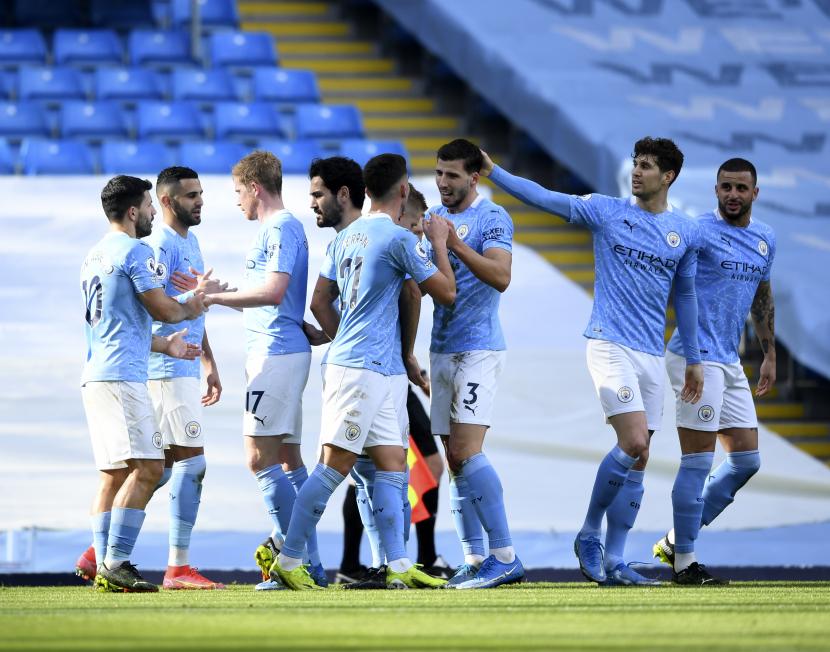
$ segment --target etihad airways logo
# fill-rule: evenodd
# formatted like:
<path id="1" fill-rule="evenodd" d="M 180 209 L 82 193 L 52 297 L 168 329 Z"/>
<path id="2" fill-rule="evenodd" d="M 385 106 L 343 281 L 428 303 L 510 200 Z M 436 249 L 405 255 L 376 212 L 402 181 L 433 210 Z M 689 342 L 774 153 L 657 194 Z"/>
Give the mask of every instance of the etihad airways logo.
<path id="1" fill-rule="evenodd" d="M 723 269 L 732 272 L 736 272 L 746 274 L 765 274 L 768 266 L 760 266 L 750 262 L 740 261 L 723 260 L 720 264 Z"/>
<path id="2" fill-rule="evenodd" d="M 649 266 L 655 268 L 662 268 L 668 270 L 673 270 L 677 265 L 678 261 L 667 257 L 664 258 L 656 254 L 619 244 L 615 244 L 613 248 L 615 253 L 625 258 L 624 264 L 642 267 Z"/>

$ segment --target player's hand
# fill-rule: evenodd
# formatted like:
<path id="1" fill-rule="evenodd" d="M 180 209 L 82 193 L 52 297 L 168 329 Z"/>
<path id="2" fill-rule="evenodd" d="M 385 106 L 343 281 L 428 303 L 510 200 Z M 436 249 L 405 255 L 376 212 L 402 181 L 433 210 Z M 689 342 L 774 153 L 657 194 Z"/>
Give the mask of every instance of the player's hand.
<path id="1" fill-rule="evenodd" d="M 703 390 L 704 380 L 703 365 L 699 364 L 687 364 L 685 372 L 685 383 L 681 391 L 680 398 L 685 402 L 695 404 L 700 400 Z"/>
<path id="2" fill-rule="evenodd" d="M 765 356 L 761 364 L 759 378 L 755 393 L 755 397 L 761 397 L 767 394 L 772 388 L 776 380 L 776 359 Z"/>
<path id="3" fill-rule="evenodd" d="M 482 165 L 480 171 L 481 176 L 489 177 L 492 172 L 494 168 L 494 164 L 492 160 L 489 156 L 484 150 L 480 150 L 483 158 Z"/>
<path id="4" fill-rule="evenodd" d="M 447 221 L 438 214 L 432 213 L 423 220 L 424 231 L 428 239 L 434 246 L 439 243 L 446 243 L 449 235 L 449 227 Z"/>
<path id="5" fill-rule="evenodd" d="M 184 341 L 184 337 L 189 330 L 186 328 L 169 335 L 164 338 L 167 342 L 167 347 L 164 353 L 171 357 L 186 360 L 193 360 L 199 357 L 202 352 L 199 345 Z"/>
<path id="6" fill-rule="evenodd" d="M 202 291 L 196 290 L 193 295 L 184 305 L 188 313 L 187 319 L 193 319 L 208 311 L 210 303 L 208 302 L 207 297 Z"/>
<path id="7" fill-rule="evenodd" d="M 206 391 L 201 400 L 202 405 L 206 407 L 214 404 L 219 401 L 222 391 L 222 387 L 217 370 L 214 366 L 206 376 Z"/>
<path id="8" fill-rule="evenodd" d="M 183 293 L 196 289 L 198 284 L 197 278 L 183 272 L 176 271 L 171 274 L 170 279 L 171 283 L 176 290 Z"/>
<path id="9" fill-rule="evenodd" d="M 412 383 L 423 390 L 429 396 L 429 384 L 425 375 L 422 371 L 419 363 L 415 355 L 404 356 L 404 364 L 408 378 Z"/>
<path id="10" fill-rule="evenodd" d="M 211 278 L 214 269 L 209 267 L 208 271 L 202 274 L 190 266 L 190 271 L 197 279 L 197 284 L 196 289 L 203 291 L 206 294 L 215 294 L 223 292 L 231 292 L 236 291 L 236 288 L 229 288 L 229 282 L 222 282 L 218 279 Z"/>
<path id="11" fill-rule="evenodd" d="M 462 240 L 458 237 L 456 229 L 454 223 L 450 220 L 446 218 L 443 218 L 447 224 L 448 228 L 447 245 L 448 249 L 454 251 L 458 245 L 462 244 Z"/>
<path id="12" fill-rule="evenodd" d="M 311 346 L 317 346 L 329 343 L 332 340 L 322 330 L 317 328 L 304 320 L 303 325 L 303 330 Z"/>

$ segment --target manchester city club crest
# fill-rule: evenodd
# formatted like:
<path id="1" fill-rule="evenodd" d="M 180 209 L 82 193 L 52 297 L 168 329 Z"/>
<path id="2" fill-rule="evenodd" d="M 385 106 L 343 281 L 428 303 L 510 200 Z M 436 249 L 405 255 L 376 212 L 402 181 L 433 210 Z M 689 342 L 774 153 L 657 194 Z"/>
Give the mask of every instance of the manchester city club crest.
<path id="1" fill-rule="evenodd" d="M 356 424 L 350 424 L 346 429 L 345 436 L 348 441 L 354 441 L 359 438 L 361 432 L 361 428 Z"/>
<path id="2" fill-rule="evenodd" d="M 159 432 L 154 432 L 152 439 L 153 446 L 157 448 L 157 449 L 161 449 L 163 443 L 162 434 Z"/>
<path id="3" fill-rule="evenodd" d="M 195 421 L 191 421 L 186 424 L 185 429 L 187 436 L 191 438 L 196 438 L 200 435 L 201 431 L 201 427 L 199 423 Z"/>
<path id="4" fill-rule="evenodd" d="M 761 255 L 766 257 L 768 253 L 769 249 L 768 250 L 768 245 L 764 240 L 760 240 L 758 243 L 758 250 Z"/>
<path id="5" fill-rule="evenodd" d="M 469 227 L 465 223 L 461 225 L 456 228 L 456 233 L 459 239 L 463 240 L 469 232 Z"/>
<path id="6" fill-rule="evenodd" d="M 631 401 L 634 397 L 634 393 L 632 389 L 627 386 L 623 386 L 617 391 L 617 396 L 620 402 L 627 403 Z"/>
<path id="7" fill-rule="evenodd" d="M 681 243 L 681 238 L 679 234 L 673 231 L 672 231 L 667 234 L 666 239 L 668 244 L 673 248 L 678 247 Z"/>
<path id="8" fill-rule="evenodd" d="M 714 418 L 715 412 L 713 407 L 709 405 L 702 405 L 698 411 L 698 415 L 701 421 L 708 422 Z"/>

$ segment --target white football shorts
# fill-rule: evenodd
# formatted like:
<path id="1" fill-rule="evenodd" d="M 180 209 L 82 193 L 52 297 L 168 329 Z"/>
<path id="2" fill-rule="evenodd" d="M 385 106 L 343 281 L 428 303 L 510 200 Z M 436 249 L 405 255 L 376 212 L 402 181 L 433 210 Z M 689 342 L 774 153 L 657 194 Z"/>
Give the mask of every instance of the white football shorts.
<path id="1" fill-rule="evenodd" d="M 302 397 L 309 375 L 311 356 L 310 351 L 290 354 L 267 356 L 250 356 L 246 361 L 246 385 L 245 410 L 243 418 L 243 434 L 248 437 L 285 435 L 283 443 L 300 444 L 302 435 Z"/>
<path id="2" fill-rule="evenodd" d="M 398 420 L 399 430 L 401 434 L 402 445 L 405 449 L 409 449 L 409 419 L 407 407 L 409 380 L 406 374 L 395 375 L 389 376 L 392 394 Z"/>
<path id="3" fill-rule="evenodd" d="M 164 448 L 168 448 L 173 445 L 185 447 L 204 447 L 204 439 L 202 420 L 201 385 L 199 378 L 189 377 L 175 377 L 148 381 L 148 389 L 152 402 L 157 422 L 163 436 Z"/>

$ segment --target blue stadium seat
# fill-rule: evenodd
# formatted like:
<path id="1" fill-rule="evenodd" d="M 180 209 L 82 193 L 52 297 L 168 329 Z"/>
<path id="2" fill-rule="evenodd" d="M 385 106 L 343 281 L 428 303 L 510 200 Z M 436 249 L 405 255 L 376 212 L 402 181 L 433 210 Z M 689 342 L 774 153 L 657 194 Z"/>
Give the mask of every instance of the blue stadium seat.
<path id="1" fill-rule="evenodd" d="M 136 111 L 138 139 L 162 139 L 166 141 L 175 141 L 199 139 L 206 136 L 198 111 L 192 104 L 185 102 L 169 102 L 152 101 L 138 103 Z"/>
<path id="2" fill-rule="evenodd" d="M 90 0 L 90 20 L 93 25 L 123 30 L 144 27 L 150 28 L 156 25 L 150 0 Z"/>
<path id="3" fill-rule="evenodd" d="M 5 29 L 0 31 L 0 65 L 16 64 L 45 64 L 47 59 L 47 47 L 46 42 L 39 30 L 33 29 Z"/>
<path id="4" fill-rule="evenodd" d="M 215 120 L 215 139 L 255 140 L 270 137 L 279 138 L 288 136 L 277 112 L 270 104 L 258 102 L 249 103 L 235 102 L 216 103 L 214 110 Z"/>
<path id="5" fill-rule="evenodd" d="M 161 68 L 171 68 L 181 65 L 194 65 L 190 50 L 190 39 L 185 32 L 178 31 L 150 30 L 140 29 L 131 31 L 128 40 L 128 49 L 131 64 L 137 66 L 150 65 Z"/>
<path id="6" fill-rule="evenodd" d="M 239 23 L 236 0 L 199 0 L 199 15 L 201 23 L 204 29 L 213 29 L 219 27 L 236 27 Z M 173 0 L 172 7 L 172 21 L 173 27 L 182 27 L 187 25 L 191 19 L 191 0 Z"/>
<path id="7" fill-rule="evenodd" d="M 340 155 L 351 158 L 363 167 L 369 159 L 379 154 L 386 153 L 398 154 L 408 159 L 408 155 L 406 149 L 400 142 L 394 141 L 380 141 L 357 139 L 348 139 L 341 141 L 339 151 Z"/>
<path id="8" fill-rule="evenodd" d="M 82 142 L 72 140 L 30 139 L 24 141 L 21 146 L 20 155 L 23 173 L 27 175 L 82 175 L 94 173 L 95 169 L 93 154 L 89 146 Z"/>
<path id="9" fill-rule="evenodd" d="M 51 135 L 45 110 L 38 104 L 31 102 L 14 103 L 10 102 L 0 102 L 0 137 L 18 140 L 24 137 L 47 137 Z"/>
<path id="10" fill-rule="evenodd" d="M 304 104 L 297 107 L 295 117 L 295 138 L 300 139 L 330 139 L 363 138 L 364 134 L 359 111 L 352 105 L 332 105 Z"/>
<path id="11" fill-rule="evenodd" d="M 60 110 L 60 133 L 62 138 L 74 138 L 90 140 L 103 140 L 109 138 L 125 138 L 129 136 L 126 119 L 119 105 L 110 101 L 103 101 L 91 103 L 80 101 L 69 101 L 62 103 Z"/>
<path id="12" fill-rule="evenodd" d="M 78 99 L 83 99 L 87 96 L 83 86 L 81 73 L 76 69 L 65 67 L 24 67 L 19 70 L 18 87 L 18 96 L 22 101 L 34 100 L 58 103 L 63 100 Z"/>
<path id="13" fill-rule="evenodd" d="M 142 173 L 155 175 L 161 170 L 174 164 L 174 159 L 166 146 L 158 142 L 146 141 L 107 141 L 102 144 L 101 151 L 101 173 L 109 175 L 127 173 Z"/>
<path id="14" fill-rule="evenodd" d="M 206 70 L 192 69 L 177 69 L 173 72 L 171 85 L 174 98 L 178 100 L 192 100 L 202 102 L 233 101 L 238 99 L 232 76 L 225 69 L 210 69 Z"/>
<path id="15" fill-rule="evenodd" d="M 252 84 L 254 100 L 281 103 L 317 103 L 320 99 L 320 94 L 315 74 L 311 71 L 283 69 L 272 67 L 259 67 L 254 70 Z"/>
<path id="16" fill-rule="evenodd" d="M 56 65 L 77 64 L 84 65 L 119 64 L 123 63 L 123 51 L 121 42 L 114 31 L 103 29 L 84 30 L 80 29 L 57 29 L 54 34 L 53 56 Z"/>
<path id="17" fill-rule="evenodd" d="M 317 142 L 308 140 L 289 141 L 274 139 L 263 139 L 258 143 L 258 148 L 273 152 L 281 161 L 283 174 L 307 174 L 312 160 L 326 155 Z"/>
<path id="18" fill-rule="evenodd" d="M 200 141 L 184 143 L 180 146 L 178 160 L 180 165 L 186 166 L 196 170 L 200 174 L 230 174 L 232 167 L 251 149 L 240 143 L 227 141 Z"/>
<path id="19" fill-rule="evenodd" d="M 15 93 L 15 85 L 11 73 L 7 73 L 0 71 L 0 99 L 6 100 L 12 98 Z"/>
<path id="20" fill-rule="evenodd" d="M 83 24 L 85 17 L 83 3 L 79 0 L 14 0 L 14 13 L 17 24 L 25 26 L 33 26 L 50 29 L 55 28 L 70 27 Z"/>
<path id="21" fill-rule="evenodd" d="M 15 162 L 13 153 L 8 143 L 5 139 L 0 139 L 0 174 L 15 174 Z"/>
<path id="22" fill-rule="evenodd" d="M 276 66 L 278 61 L 272 35 L 262 32 L 223 31 L 213 33 L 210 37 L 210 54 L 211 64 L 215 67 L 222 67 L 251 68 L 257 66 Z"/>
<path id="23" fill-rule="evenodd" d="M 146 100 L 163 99 L 163 94 L 156 75 L 153 71 L 142 68 L 123 68 L 103 67 L 96 70 L 95 75 L 95 97 L 99 100 L 115 100 L 133 103 Z"/>

